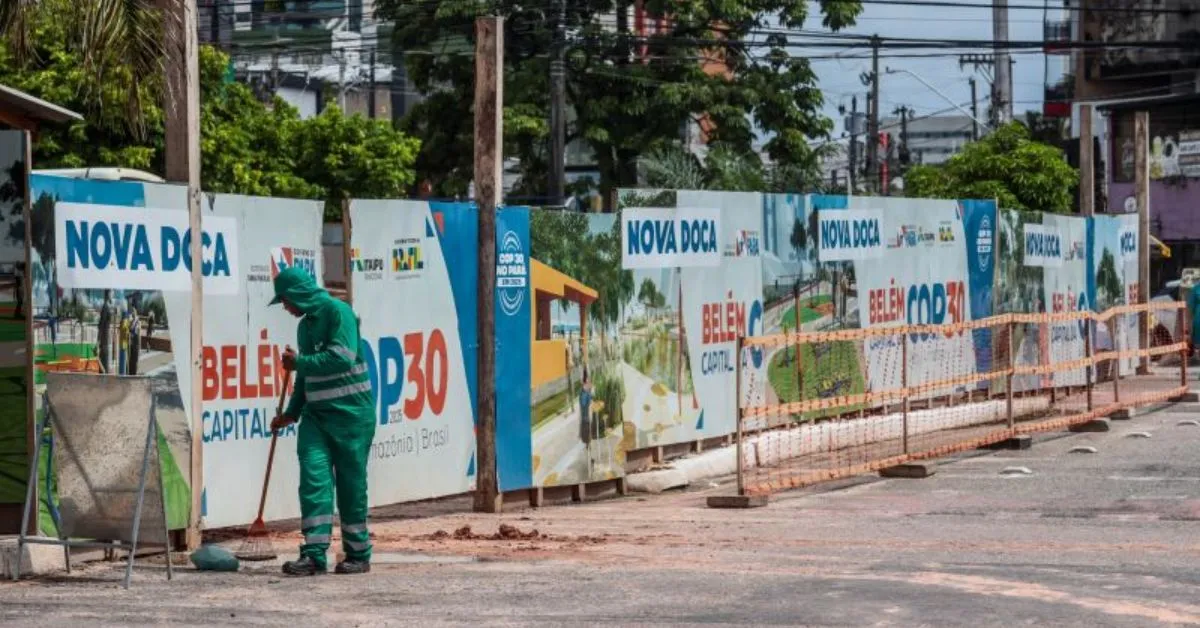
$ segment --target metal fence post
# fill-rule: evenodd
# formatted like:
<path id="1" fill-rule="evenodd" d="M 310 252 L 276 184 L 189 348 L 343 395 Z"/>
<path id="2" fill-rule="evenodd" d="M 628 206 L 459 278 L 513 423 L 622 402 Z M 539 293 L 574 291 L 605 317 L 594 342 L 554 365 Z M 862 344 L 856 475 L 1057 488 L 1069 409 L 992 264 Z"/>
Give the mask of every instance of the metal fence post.
<path id="1" fill-rule="evenodd" d="M 1187 369 L 1189 358 L 1187 328 L 1186 326 L 1188 310 L 1185 304 L 1180 308 L 1181 302 L 1176 302 L 1176 334 L 1175 343 L 1181 343 L 1184 345 L 1180 352 L 1180 385 L 1185 388 L 1188 386 L 1187 379 Z"/>
<path id="2" fill-rule="evenodd" d="M 908 377 L 908 339 L 909 335 L 907 332 L 902 334 L 902 356 L 901 373 L 902 399 L 902 440 L 903 452 L 906 456 L 909 452 L 909 393 L 908 388 L 909 384 Z"/>
<path id="3" fill-rule="evenodd" d="M 1008 428 L 1012 430 L 1015 424 L 1014 415 L 1014 380 L 1015 358 L 1014 344 L 1016 324 L 1014 320 L 1010 320 L 1008 324 L 1008 355 L 1007 359 L 1008 365 L 1008 370 L 1006 378 L 1006 420 Z"/>
<path id="4" fill-rule="evenodd" d="M 739 335 L 736 340 L 735 347 L 735 397 L 737 438 L 736 443 L 737 467 L 737 489 L 738 495 L 742 496 L 746 495 L 745 488 L 744 447 L 743 412 L 741 400 L 742 380 L 742 357 L 744 338 Z"/>
<path id="5" fill-rule="evenodd" d="M 1120 339 L 1123 326 L 1122 314 L 1117 314 L 1111 320 L 1115 321 L 1111 335 L 1113 348 L 1113 352 L 1116 357 L 1110 361 L 1112 365 L 1113 391 L 1114 395 L 1114 404 L 1120 404 L 1120 388 L 1121 364 L 1123 360 L 1120 356 L 1120 348 L 1121 346 Z"/>
<path id="6" fill-rule="evenodd" d="M 1090 412 L 1094 409 L 1093 404 L 1093 382 L 1096 370 L 1093 355 L 1094 353 L 1092 340 L 1093 326 L 1093 319 L 1088 315 L 1084 320 L 1084 340 L 1085 356 L 1088 362 L 1086 373 L 1086 408 Z"/>

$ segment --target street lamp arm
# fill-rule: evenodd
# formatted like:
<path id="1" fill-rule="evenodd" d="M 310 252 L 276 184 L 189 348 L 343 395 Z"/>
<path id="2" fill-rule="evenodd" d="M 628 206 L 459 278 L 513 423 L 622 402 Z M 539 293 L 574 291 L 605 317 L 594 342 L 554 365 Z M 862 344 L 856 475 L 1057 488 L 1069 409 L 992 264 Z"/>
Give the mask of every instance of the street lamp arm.
<path id="1" fill-rule="evenodd" d="M 903 73 L 911 76 L 923 85 L 938 95 L 956 109 L 985 128 L 991 127 L 988 123 L 978 119 L 969 111 L 959 104 L 955 102 L 944 93 L 935 87 L 917 74 L 907 69 L 893 69 L 889 67 L 885 69 L 885 73 L 892 74 Z"/>

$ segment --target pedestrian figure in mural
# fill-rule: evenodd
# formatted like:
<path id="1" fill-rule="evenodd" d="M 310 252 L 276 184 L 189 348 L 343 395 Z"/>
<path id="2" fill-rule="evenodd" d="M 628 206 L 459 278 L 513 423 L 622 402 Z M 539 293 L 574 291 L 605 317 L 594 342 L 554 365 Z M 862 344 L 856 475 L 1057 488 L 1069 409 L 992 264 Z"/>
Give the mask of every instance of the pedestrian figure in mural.
<path id="1" fill-rule="evenodd" d="M 130 335 L 129 354 L 127 369 L 127 375 L 137 375 L 139 364 L 141 345 L 141 325 L 138 310 L 135 304 L 137 299 L 131 299 L 129 310 L 129 331 Z"/>
<path id="2" fill-rule="evenodd" d="M 98 324 L 98 354 L 102 372 L 111 373 L 111 348 L 113 317 L 113 306 L 111 300 L 111 290 L 103 290 L 103 302 L 100 310 Z"/>
<path id="3" fill-rule="evenodd" d="M 270 304 L 280 304 L 299 321 L 297 337 L 298 353 L 288 346 L 282 357 L 282 367 L 295 373 L 294 391 L 285 412 L 271 422 L 272 431 L 299 422 L 297 448 L 300 470 L 299 496 L 304 539 L 298 559 L 282 565 L 285 575 L 306 576 L 325 572 L 333 522 L 335 487 L 345 559 L 336 566 L 337 574 L 369 573 L 372 548 L 368 532 L 367 463 L 376 425 L 374 396 L 361 349 L 359 322 L 349 305 L 328 295 L 305 270 L 293 267 L 281 271 L 274 280 L 275 297 Z"/>
<path id="4" fill-rule="evenodd" d="M 591 443 L 594 431 L 592 424 L 591 410 L 593 389 L 586 364 L 583 369 L 579 398 L 580 432 L 580 438 L 584 445 L 587 464 L 585 481 L 591 477 L 594 469 L 594 462 Z"/>
<path id="5" fill-rule="evenodd" d="M 128 310 L 122 305 L 120 316 L 120 322 L 118 332 L 118 375 L 123 375 L 127 374 L 128 365 L 129 349 L 130 323 Z"/>

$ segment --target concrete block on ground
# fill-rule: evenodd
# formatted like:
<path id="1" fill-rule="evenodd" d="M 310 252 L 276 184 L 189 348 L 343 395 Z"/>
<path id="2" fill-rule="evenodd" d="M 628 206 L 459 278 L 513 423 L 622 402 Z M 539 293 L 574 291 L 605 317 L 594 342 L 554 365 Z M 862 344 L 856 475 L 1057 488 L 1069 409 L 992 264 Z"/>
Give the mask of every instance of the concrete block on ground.
<path id="1" fill-rule="evenodd" d="M 896 478 L 919 479 L 930 477 L 936 473 L 936 468 L 933 463 L 921 462 L 916 463 L 908 463 L 885 468 L 879 471 L 880 476 L 887 478 Z"/>
<path id="2" fill-rule="evenodd" d="M 23 545 L 20 555 L 20 571 L 22 577 L 47 574 L 65 571 L 65 562 L 64 551 L 61 546 L 45 545 Z M 18 554 L 18 546 L 16 536 L 0 537 L 0 578 L 11 579 L 17 566 Z"/>
<path id="3" fill-rule="evenodd" d="M 669 489 L 685 487 L 689 484 L 688 474 L 679 469 L 665 469 L 661 470 L 632 474 L 625 478 L 626 489 L 631 492 L 636 492 L 657 494 Z"/>
<path id="4" fill-rule="evenodd" d="M 1120 409 L 1109 415 L 1108 419 L 1115 420 L 1131 420 L 1140 414 L 1140 408 L 1126 408 L 1124 409 Z"/>
<path id="5" fill-rule="evenodd" d="M 768 502 L 768 496 L 764 494 L 758 495 L 729 495 L 711 496 L 707 498 L 707 506 L 711 508 L 733 509 L 738 508 L 752 508 L 765 507 Z"/>
<path id="6" fill-rule="evenodd" d="M 1180 403 L 1195 403 L 1200 402 L 1200 392 L 1194 391 L 1190 391 L 1171 400 Z"/>
<path id="7" fill-rule="evenodd" d="M 1104 419 L 1096 419 L 1070 426 L 1069 431 L 1076 433 L 1085 433 L 1106 432 L 1110 431 L 1110 425 L 1108 420 Z"/>
<path id="8" fill-rule="evenodd" d="M 1031 435 L 1019 435 L 1001 441 L 980 447 L 980 449 L 991 450 L 1023 450 L 1030 449 L 1033 444 L 1033 439 Z"/>

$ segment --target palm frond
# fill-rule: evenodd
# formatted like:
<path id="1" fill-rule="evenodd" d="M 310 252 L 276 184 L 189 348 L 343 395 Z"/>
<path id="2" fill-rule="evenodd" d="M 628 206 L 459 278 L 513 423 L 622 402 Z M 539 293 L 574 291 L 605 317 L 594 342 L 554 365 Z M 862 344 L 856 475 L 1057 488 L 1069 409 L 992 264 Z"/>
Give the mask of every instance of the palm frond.
<path id="1" fill-rule="evenodd" d="M 0 34 L 16 58 L 19 63 L 35 58 L 36 54 L 31 39 L 31 26 L 33 19 L 33 14 L 36 9 L 37 0 L 0 0 Z"/>

